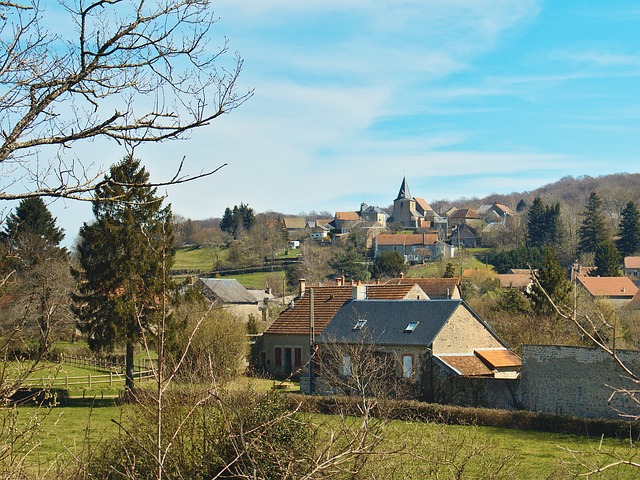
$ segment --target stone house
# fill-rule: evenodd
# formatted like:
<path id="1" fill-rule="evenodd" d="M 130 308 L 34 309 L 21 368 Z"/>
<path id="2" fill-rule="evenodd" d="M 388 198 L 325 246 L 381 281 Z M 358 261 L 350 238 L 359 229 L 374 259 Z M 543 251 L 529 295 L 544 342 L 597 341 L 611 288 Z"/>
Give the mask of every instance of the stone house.
<path id="1" fill-rule="evenodd" d="M 506 386 L 518 379 L 521 361 L 506 346 L 483 320 L 462 300 L 441 300 L 419 301 L 366 299 L 346 302 L 328 324 L 318 339 L 318 350 L 322 356 L 322 349 L 338 348 L 342 345 L 368 344 L 373 346 L 376 354 L 386 356 L 394 361 L 396 376 L 411 385 L 411 389 L 417 397 L 433 401 L 482 406 L 505 406 L 511 403 L 511 390 Z M 450 388 L 453 378 L 467 381 L 482 379 L 486 384 L 469 388 L 458 384 L 453 392 Z M 323 391 L 330 391 L 330 387 L 322 383 L 322 372 L 315 383 Z M 483 395 L 477 395 L 478 388 L 485 391 Z M 344 359 L 348 363 L 358 359 Z M 487 383 L 495 380 L 504 380 L 500 382 Z"/>
<path id="2" fill-rule="evenodd" d="M 454 254 L 454 248 L 439 240 L 437 231 L 432 233 L 404 234 L 380 234 L 375 237 L 374 242 L 374 257 L 383 252 L 392 251 L 397 251 L 401 253 L 405 259 L 405 262 L 416 263 L 439 258 L 452 258 Z"/>
<path id="3" fill-rule="evenodd" d="M 458 248 L 475 248 L 480 246 L 480 236 L 477 230 L 471 226 L 464 223 L 462 223 L 457 225 L 451 232 L 450 241 L 452 245 Z"/>
<path id="4" fill-rule="evenodd" d="M 254 291 L 249 291 L 235 279 L 205 278 L 197 278 L 195 284 L 206 298 L 212 302 L 218 302 L 224 308 L 230 311 L 244 321 L 248 321 L 249 315 L 253 315 L 256 319 L 260 319 L 265 311 L 268 301 L 273 298 L 270 293 L 262 291 L 262 296 Z"/>
<path id="5" fill-rule="evenodd" d="M 300 293 L 266 330 L 254 345 L 253 362 L 257 370 L 278 377 L 298 376 L 303 366 L 308 364 L 310 357 L 309 351 L 311 340 L 315 340 L 323 331 L 333 317 L 346 302 L 355 298 L 392 299 L 408 299 L 423 300 L 429 297 L 416 285 L 380 285 L 376 284 L 364 285 L 344 285 L 340 278 L 336 285 L 307 287 L 301 279 Z"/>
<path id="6" fill-rule="evenodd" d="M 640 278 L 640 256 L 628 256 L 624 258 L 624 275 L 630 277 L 636 278 Z"/>
<path id="7" fill-rule="evenodd" d="M 589 294 L 593 299 L 607 299 L 616 308 L 622 308 L 631 301 L 638 290 L 638 288 L 629 277 L 600 277 L 576 276 L 576 284 Z"/>

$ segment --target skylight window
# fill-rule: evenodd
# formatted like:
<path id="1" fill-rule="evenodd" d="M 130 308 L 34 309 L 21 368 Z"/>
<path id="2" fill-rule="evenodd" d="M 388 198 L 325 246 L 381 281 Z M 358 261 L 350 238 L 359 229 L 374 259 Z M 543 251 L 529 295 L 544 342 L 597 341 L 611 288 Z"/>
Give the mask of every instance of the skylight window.
<path id="1" fill-rule="evenodd" d="M 404 331 L 404 333 L 410 333 L 414 331 L 419 323 L 420 322 L 410 322 L 407 326 Z"/>
<path id="2" fill-rule="evenodd" d="M 353 331 L 357 331 L 362 329 L 364 327 L 367 322 L 367 320 L 358 320 L 353 329 Z"/>

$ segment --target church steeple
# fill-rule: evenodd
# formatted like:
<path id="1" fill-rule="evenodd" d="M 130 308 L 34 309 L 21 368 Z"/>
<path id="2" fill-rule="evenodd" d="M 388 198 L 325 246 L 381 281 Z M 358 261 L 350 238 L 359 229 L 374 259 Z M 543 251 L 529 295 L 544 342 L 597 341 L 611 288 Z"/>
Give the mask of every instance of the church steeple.
<path id="1" fill-rule="evenodd" d="M 397 198 L 394 200 L 407 199 L 412 199 L 406 179 L 406 177 L 403 177 L 403 179 Z"/>

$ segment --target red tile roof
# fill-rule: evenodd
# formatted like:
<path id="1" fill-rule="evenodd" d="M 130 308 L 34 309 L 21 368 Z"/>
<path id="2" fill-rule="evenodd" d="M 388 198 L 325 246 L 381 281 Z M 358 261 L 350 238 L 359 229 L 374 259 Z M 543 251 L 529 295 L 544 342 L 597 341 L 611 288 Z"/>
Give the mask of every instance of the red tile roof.
<path id="1" fill-rule="evenodd" d="M 418 245 L 434 245 L 438 240 L 438 233 L 425 233 L 423 234 L 380 234 L 375 237 L 376 245 L 403 245 L 407 246 Z"/>
<path id="2" fill-rule="evenodd" d="M 413 199 L 416 201 L 416 204 L 420 205 L 423 211 L 433 211 L 432 207 L 422 198 L 417 198 L 417 197 Z"/>
<path id="3" fill-rule="evenodd" d="M 506 288 L 526 288 L 532 283 L 531 274 L 527 273 L 528 274 L 499 274 L 497 275 L 500 281 L 501 287 Z"/>
<path id="4" fill-rule="evenodd" d="M 632 280 L 627 277 L 586 277 L 578 276 L 577 281 L 593 296 L 599 296 L 613 298 L 633 298 L 639 288 L 634 284 Z"/>
<path id="5" fill-rule="evenodd" d="M 481 218 L 477 212 L 478 211 L 476 211 L 472 209 L 459 209 L 450 214 L 449 218 L 452 219 L 458 219 L 462 218 L 467 219 L 479 219 Z"/>
<path id="6" fill-rule="evenodd" d="M 368 299 L 382 300 L 383 299 L 403 299 L 411 290 L 415 284 L 399 285 L 390 285 L 385 284 L 381 285 L 366 285 L 366 294 Z"/>
<path id="7" fill-rule="evenodd" d="M 628 256 L 624 258 L 624 268 L 629 269 L 640 269 L 640 256 Z"/>
<path id="8" fill-rule="evenodd" d="M 474 355 L 435 355 L 438 359 L 456 371 L 462 376 L 468 377 L 485 376 L 493 376 L 493 371 L 484 364 L 479 358 Z"/>
<path id="9" fill-rule="evenodd" d="M 352 221 L 356 221 L 360 220 L 360 218 L 357 212 L 353 211 L 347 211 L 345 212 L 336 212 L 335 217 L 335 219 L 340 220 Z"/>

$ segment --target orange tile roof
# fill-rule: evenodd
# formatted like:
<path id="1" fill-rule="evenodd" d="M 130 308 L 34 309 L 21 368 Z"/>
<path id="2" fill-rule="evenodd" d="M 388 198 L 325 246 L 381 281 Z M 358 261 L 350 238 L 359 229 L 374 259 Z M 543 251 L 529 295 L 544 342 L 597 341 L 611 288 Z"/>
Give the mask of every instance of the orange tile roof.
<path id="1" fill-rule="evenodd" d="M 460 283 L 460 278 L 408 278 L 404 277 L 391 279 L 386 282 L 386 285 L 412 285 L 417 284 L 431 299 L 440 298 L 446 298 L 452 295 L 454 289 L 459 287 Z"/>
<path id="2" fill-rule="evenodd" d="M 486 366 L 479 358 L 474 355 L 435 355 L 441 361 L 457 371 L 462 376 L 493 376 L 493 371 Z"/>
<path id="3" fill-rule="evenodd" d="M 360 220 L 360 218 L 357 212 L 353 211 L 347 211 L 345 212 L 336 212 L 335 217 L 335 219 L 342 220 L 352 221 L 356 221 Z"/>
<path id="4" fill-rule="evenodd" d="M 525 288 L 532 283 L 531 274 L 527 273 L 528 274 L 499 274 L 497 275 L 500 281 L 501 287 L 506 288 Z"/>
<path id="5" fill-rule="evenodd" d="M 631 269 L 640 269 L 640 256 L 628 256 L 624 258 L 624 268 Z"/>
<path id="6" fill-rule="evenodd" d="M 406 245 L 410 246 L 415 245 L 434 245 L 438 240 L 438 233 L 425 233 L 423 234 L 380 234 L 375 237 L 375 240 L 378 245 Z"/>
<path id="7" fill-rule="evenodd" d="M 472 209 L 460 209 L 455 211 L 448 217 L 451 219 L 463 218 L 466 219 L 479 219 L 481 218 L 477 212 L 478 211 L 476 211 Z"/>
<path id="8" fill-rule="evenodd" d="M 638 287 L 634 284 L 632 280 L 627 277 L 586 277 L 578 276 L 577 281 L 593 296 L 598 296 L 624 298 L 632 298 L 638 290 Z"/>
<path id="9" fill-rule="evenodd" d="M 494 369 L 512 367 L 521 367 L 521 361 L 519 357 L 508 349 L 488 349 L 486 350 L 475 350 L 474 353 L 489 366 Z"/>
<path id="10" fill-rule="evenodd" d="M 503 204 L 495 203 L 494 204 L 494 205 L 504 212 L 508 214 L 506 215 L 512 216 L 516 214 L 507 206 Z"/>

